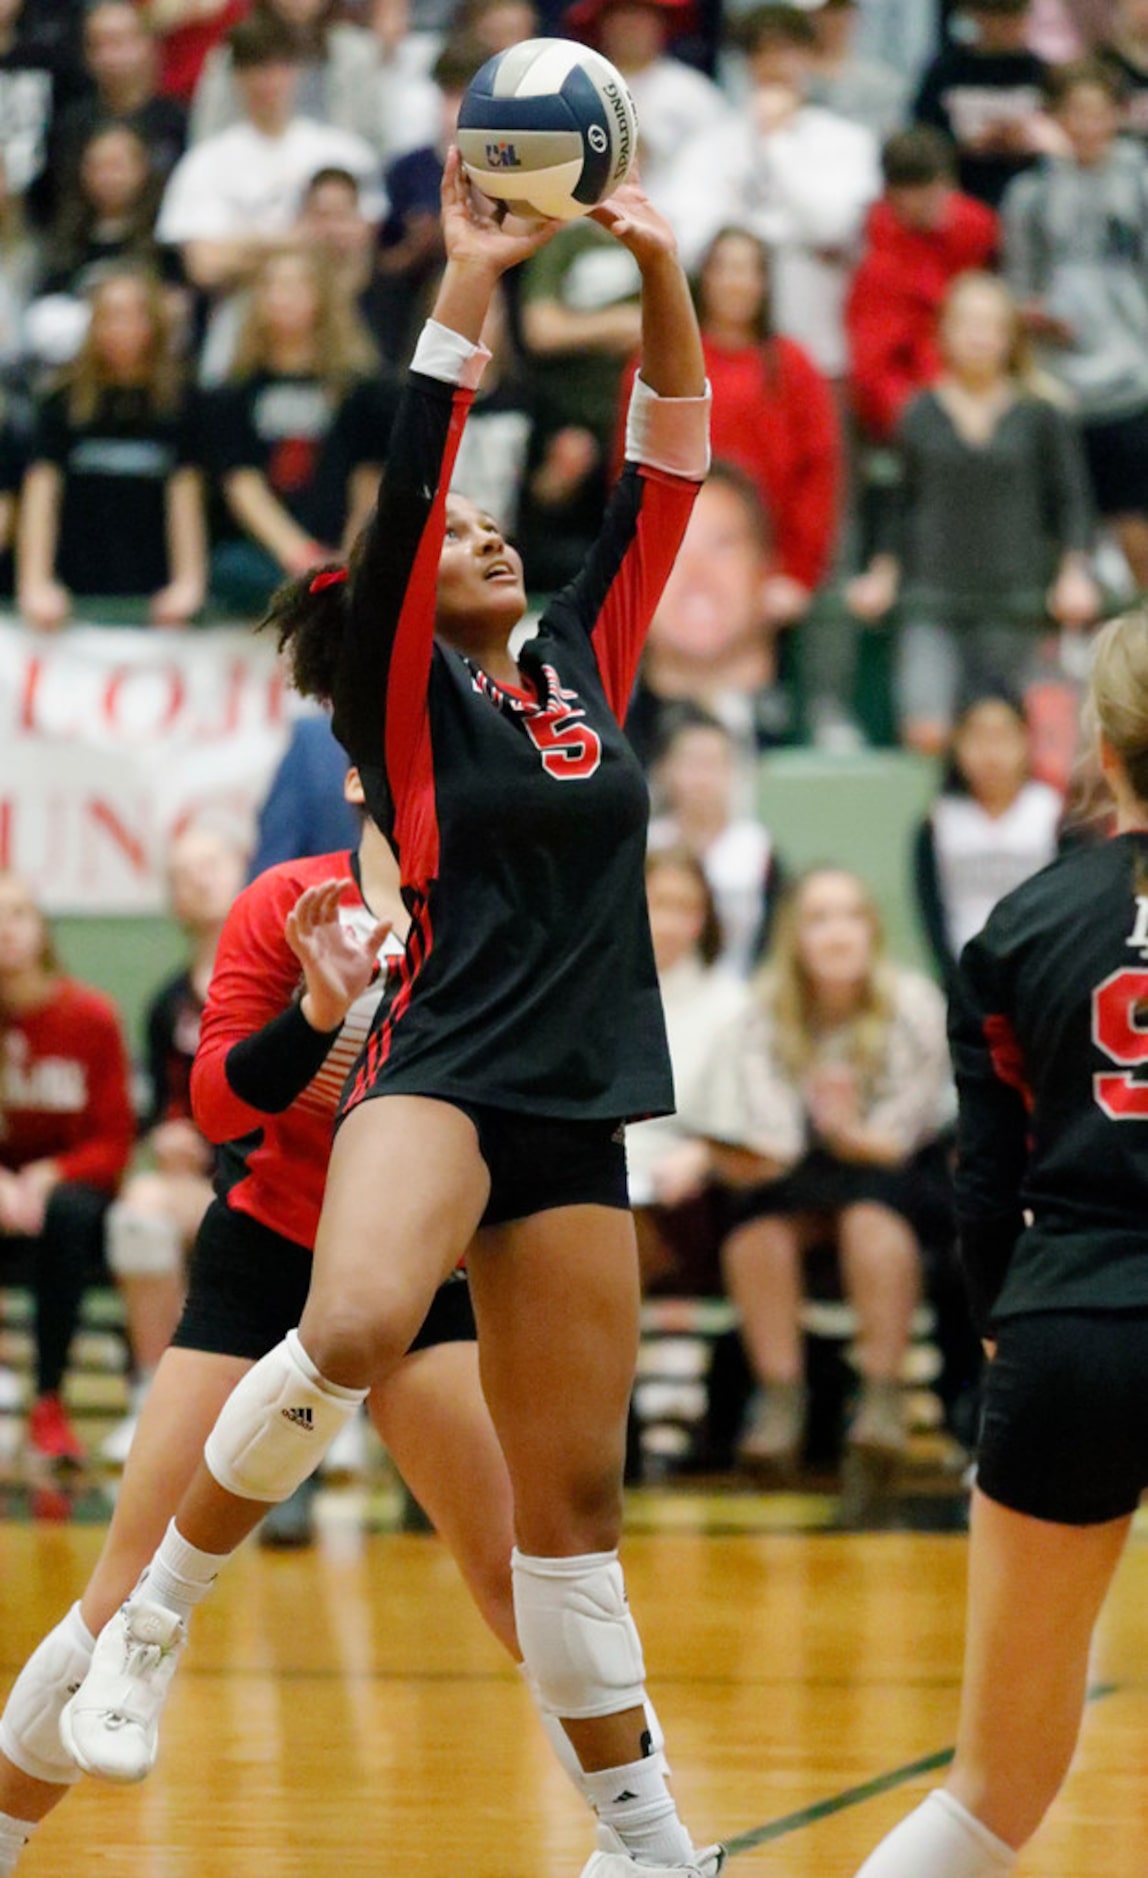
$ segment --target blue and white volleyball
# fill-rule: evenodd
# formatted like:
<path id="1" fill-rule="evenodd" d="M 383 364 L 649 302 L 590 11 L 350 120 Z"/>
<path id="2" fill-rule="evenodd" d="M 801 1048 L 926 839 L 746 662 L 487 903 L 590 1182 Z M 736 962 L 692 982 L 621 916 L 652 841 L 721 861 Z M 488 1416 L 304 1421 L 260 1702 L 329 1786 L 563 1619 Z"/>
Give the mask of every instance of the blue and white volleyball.
<path id="1" fill-rule="evenodd" d="M 594 50 L 568 39 L 538 38 L 522 42 L 486 61 L 463 95 L 456 140 L 467 172 L 480 191 L 517 209 L 566 220 L 585 215 L 626 180 L 636 152 L 637 120 L 632 98 L 622 76 L 610 62 Z"/>

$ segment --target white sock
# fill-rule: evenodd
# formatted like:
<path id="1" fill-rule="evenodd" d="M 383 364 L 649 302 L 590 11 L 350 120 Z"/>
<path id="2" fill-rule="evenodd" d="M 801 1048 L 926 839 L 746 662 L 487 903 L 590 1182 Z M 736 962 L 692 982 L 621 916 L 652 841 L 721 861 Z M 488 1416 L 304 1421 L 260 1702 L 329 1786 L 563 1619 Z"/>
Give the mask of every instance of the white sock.
<path id="1" fill-rule="evenodd" d="M 174 1519 L 170 1523 L 158 1550 L 133 1593 L 176 1613 L 185 1620 L 210 1589 L 230 1554 L 214 1555 L 200 1550 L 185 1540 L 179 1532 Z"/>
<path id="2" fill-rule="evenodd" d="M 674 1801 L 668 1791 L 657 1755 L 616 1768 L 583 1774 L 584 1790 L 599 1819 L 617 1835 L 630 1855 L 639 1862 L 662 1865 L 688 1865 L 693 1855 L 692 1841 L 678 1817 Z"/>
<path id="3" fill-rule="evenodd" d="M 1018 1855 L 944 1789 L 936 1790 L 881 1843 L 859 1871 L 857 1878 L 984 1878 L 998 1878 L 1012 1871 Z"/>
<path id="4" fill-rule="evenodd" d="M 0 1878 L 11 1878 L 21 1854 L 35 1829 L 35 1822 L 25 1822 L 0 1812 Z"/>

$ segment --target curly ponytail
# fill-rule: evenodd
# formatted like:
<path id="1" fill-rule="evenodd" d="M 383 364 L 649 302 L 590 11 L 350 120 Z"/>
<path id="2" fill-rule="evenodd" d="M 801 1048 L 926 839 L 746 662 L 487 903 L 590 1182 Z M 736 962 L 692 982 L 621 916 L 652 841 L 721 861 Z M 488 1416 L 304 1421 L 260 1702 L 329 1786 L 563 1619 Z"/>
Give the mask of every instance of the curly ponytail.
<path id="1" fill-rule="evenodd" d="M 333 700 L 342 650 L 345 624 L 347 568 L 337 563 L 325 563 L 278 586 L 257 630 L 274 629 L 279 651 L 288 653 L 292 682 L 301 695 L 330 705 Z"/>

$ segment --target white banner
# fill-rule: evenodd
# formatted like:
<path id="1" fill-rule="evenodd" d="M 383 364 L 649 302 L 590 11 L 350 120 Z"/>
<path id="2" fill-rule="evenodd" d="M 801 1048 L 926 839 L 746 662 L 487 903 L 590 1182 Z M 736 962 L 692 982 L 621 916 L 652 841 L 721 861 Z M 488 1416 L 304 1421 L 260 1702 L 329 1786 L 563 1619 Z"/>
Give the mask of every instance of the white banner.
<path id="1" fill-rule="evenodd" d="M 288 693 L 273 645 L 242 627 L 184 631 L 73 626 L 56 635 L 32 633 L 17 625 L 0 621 L 0 867 L 13 867 L 28 880 L 46 912 L 159 913 L 165 905 L 165 860 L 173 834 L 201 816 L 222 817 L 248 833 L 283 749 L 297 701 Z"/>

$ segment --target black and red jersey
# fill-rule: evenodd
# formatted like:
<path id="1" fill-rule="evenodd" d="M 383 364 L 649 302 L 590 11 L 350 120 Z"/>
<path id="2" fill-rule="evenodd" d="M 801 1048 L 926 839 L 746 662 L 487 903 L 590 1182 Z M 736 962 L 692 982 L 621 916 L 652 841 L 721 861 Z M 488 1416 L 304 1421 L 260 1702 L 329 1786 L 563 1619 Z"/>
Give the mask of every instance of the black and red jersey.
<path id="1" fill-rule="evenodd" d="M 673 1090 L 643 888 L 648 799 L 644 776 L 620 728 L 649 621 L 673 562 L 699 485 L 693 480 L 630 463 L 613 494 L 601 534 L 577 580 L 551 602 L 519 655 L 521 690 L 500 687 L 463 655 L 434 641 L 436 578 L 452 467 L 473 391 L 412 370 L 395 422 L 377 511 L 350 586 L 346 654 L 335 704 L 335 730 L 361 771 L 371 813 L 396 848 L 412 922 L 401 984 L 348 1089 L 347 1107 L 374 1091 L 418 1093 L 559 1117 L 618 1118 L 671 1111 Z"/>
<path id="2" fill-rule="evenodd" d="M 1064 1309 L 1148 1309 L 1148 833 L 1136 832 L 1068 853 L 1005 897 L 963 952 L 950 1011 L 950 1032 L 960 1103 L 957 1203 L 963 1253 L 982 1321 L 1033 1311 Z"/>
<path id="3" fill-rule="evenodd" d="M 285 919 L 305 888 L 344 874 L 347 882 L 339 917 L 367 933 L 374 922 L 360 895 L 357 858 L 344 851 L 279 864 L 257 877 L 236 900 L 224 925 L 203 1017 L 190 1086 L 195 1119 L 207 1138 L 222 1146 L 215 1185 L 227 1204 L 305 1248 L 314 1245 L 339 1100 L 348 1071 L 360 1052 L 392 981 L 388 969 L 354 1003 L 337 1033 L 313 1032 L 300 1013 L 301 969 L 285 938 Z M 401 948 L 389 939 L 382 950 L 388 967 L 401 959 Z"/>

